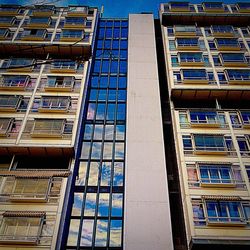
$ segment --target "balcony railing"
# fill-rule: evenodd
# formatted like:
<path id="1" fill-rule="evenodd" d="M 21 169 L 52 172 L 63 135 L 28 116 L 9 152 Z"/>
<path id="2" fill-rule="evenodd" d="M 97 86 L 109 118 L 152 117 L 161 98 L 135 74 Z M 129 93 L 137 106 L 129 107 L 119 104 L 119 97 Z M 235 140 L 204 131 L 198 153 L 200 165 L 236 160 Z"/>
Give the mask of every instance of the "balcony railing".
<path id="1" fill-rule="evenodd" d="M 187 146 L 184 150 L 184 154 L 190 155 L 220 155 L 235 156 L 237 155 L 235 150 L 231 149 L 229 149 L 225 146 L 226 147 L 219 147 L 221 146 L 215 147 L 214 147 L 203 145 L 205 146 L 198 146 L 187 148 Z"/>
<path id="2" fill-rule="evenodd" d="M 21 75 L 19 79 L 18 76 L 14 79 L 2 77 L 0 79 L 0 90 L 14 90 L 12 91 L 19 90 L 25 90 L 25 89 L 29 82 L 30 78 L 28 77 L 23 78 Z"/>

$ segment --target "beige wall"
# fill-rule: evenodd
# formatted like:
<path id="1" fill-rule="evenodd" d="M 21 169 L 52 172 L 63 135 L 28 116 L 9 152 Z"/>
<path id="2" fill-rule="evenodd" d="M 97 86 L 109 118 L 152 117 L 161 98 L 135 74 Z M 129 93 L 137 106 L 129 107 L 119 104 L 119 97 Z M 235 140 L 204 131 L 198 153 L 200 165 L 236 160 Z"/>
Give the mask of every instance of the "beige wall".
<path id="1" fill-rule="evenodd" d="M 153 15 L 149 14 L 129 15 L 128 75 L 127 120 L 127 140 L 126 163 L 125 210 L 125 225 L 124 242 L 125 250 L 169 250 L 173 249 L 168 192 L 167 179 L 163 138 L 163 134 L 157 68 Z"/>

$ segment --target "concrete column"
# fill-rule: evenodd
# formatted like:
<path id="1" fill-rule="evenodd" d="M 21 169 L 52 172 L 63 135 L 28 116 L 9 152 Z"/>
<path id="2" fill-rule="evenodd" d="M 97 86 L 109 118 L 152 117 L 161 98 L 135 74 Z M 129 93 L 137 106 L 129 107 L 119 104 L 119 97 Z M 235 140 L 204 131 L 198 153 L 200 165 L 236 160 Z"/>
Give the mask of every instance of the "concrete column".
<path id="1" fill-rule="evenodd" d="M 161 111 L 159 87 L 157 67 L 156 49 L 154 29 L 154 22 L 152 14 L 133 14 L 129 16 L 129 34 L 128 57 L 128 83 L 127 106 L 127 130 L 125 188 L 125 213 L 124 250 L 172 250 L 173 248 L 169 201 L 165 160 Z"/>

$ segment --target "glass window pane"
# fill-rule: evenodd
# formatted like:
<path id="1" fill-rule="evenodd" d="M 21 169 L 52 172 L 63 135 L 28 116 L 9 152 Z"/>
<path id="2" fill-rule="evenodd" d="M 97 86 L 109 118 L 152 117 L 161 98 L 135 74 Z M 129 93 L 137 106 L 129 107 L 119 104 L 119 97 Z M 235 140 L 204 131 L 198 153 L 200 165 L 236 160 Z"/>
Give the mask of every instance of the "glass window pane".
<path id="1" fill-rule="evenodd" d="M 83 193 L 74 193 L 74 201 L 72 211 L 72 215 L 75 216 L 80 216 L 81 214 L 82 207 L 83 197 Z"/>
<path id="2" fill-rule="evenodd" d="M 113 186 L 123 186 L 123 173 L 124 163 L 122 162 L 115 162 L 114 165 L 114 171 L 113 182 Z"/>
<path id="3" fill-rule="evenodd" d="M 111 162 L 103 162 L 102 166 L 101 179 L 101 186 L 110 186 L 111 169 Z"/>
<path id="4" fill-rule="evenodd" d="M 70 225 L 68 238 L 67 245 L 72 246 L 76 246 L 77 244 L 78 233 L 79 231 L 80 220 L 76 219 L 71 219 L 70 221 Z"/>
<path id="5" fill-rule="evenodd" d="M 108 221 L 106 220 L 97 220 L 96 236 L 95 241 L 95 246 L 100 246 L 105 247 L 107 244 L 107 235 L 108 225 Z"/>
<path id="6" fill-rule="evenodd" d="M 122 216 L 123 210 L 122 212 L 123 200 L 123 194 L 121 193 L 113 193 L 112 196 L 112 207 L 111 216 L 120 217 Z"/>
<path id="7" fill-rule="evenodd" d="M 91 246 L 92 244 L 93 232 L 93 228 L 94 222 L 93 220 L 85 219 L 84 218 L 83 223 L 81 235 L 81 240 L 80 245 L 83 246 Z"/>
<path id="8" fill-rule="evenodd" d="M 91 162 L 90 165 L 89 176 L 88 181 L 88 185 L 91 186 L 97 186 L 98 181 L 99 167 L 99 163 L 95 162 Z"/>
<path id="9" fill-rule="evenodd" d="M 96 193 L 87 193 L 86 197 L 85 206 L 84 212 L 84 216 L 94 216 L 95 212 L 96 202 Z"/>
<path id="10" fill-rule="evenodd" d="M 111 220 L 110 231 L 110 246 L 113 247 L 119 247 L 121 246 L 122 236 L 122 220 Z"/>

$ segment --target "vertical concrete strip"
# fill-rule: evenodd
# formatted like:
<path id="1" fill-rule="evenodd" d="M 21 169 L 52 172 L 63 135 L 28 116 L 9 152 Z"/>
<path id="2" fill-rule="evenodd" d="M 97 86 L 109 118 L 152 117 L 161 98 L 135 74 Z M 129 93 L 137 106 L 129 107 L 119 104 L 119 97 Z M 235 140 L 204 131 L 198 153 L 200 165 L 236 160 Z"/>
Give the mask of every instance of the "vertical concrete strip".
<path id="1" fill-rule="evenodd" d="M 157 62 L 153 15 L 149 14 L 133 14 L 129 16 L 129 36 L 128 59 L 128 80 L 127 113 L 127 129 L 126 162 L 125 209 L 124 250 L 172 250 L 173 248 L 169 201 L 163 137 L 159 87 L 157 69 Z"/>

